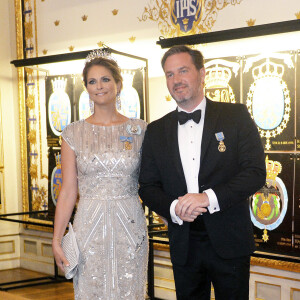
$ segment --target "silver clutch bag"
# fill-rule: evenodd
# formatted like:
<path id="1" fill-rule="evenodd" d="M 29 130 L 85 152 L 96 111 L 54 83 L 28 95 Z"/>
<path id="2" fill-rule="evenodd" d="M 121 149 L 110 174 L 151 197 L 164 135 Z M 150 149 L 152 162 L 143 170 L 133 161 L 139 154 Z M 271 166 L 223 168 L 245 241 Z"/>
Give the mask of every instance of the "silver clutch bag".
<path id="1" fill-rule="evenodd" d="M 76 239 L 74 231 L 71 223 L 69 223 L 69 230 L 67 234 L 62 238 L 62 243 L 61 243 L 63 251 L 69 263 L 69 266 L 64 266 L 65 274 L 65 278 L 69 279 L 73 278 L 76 273 L 78 268 L 79 256 L 79 250 Z"/>

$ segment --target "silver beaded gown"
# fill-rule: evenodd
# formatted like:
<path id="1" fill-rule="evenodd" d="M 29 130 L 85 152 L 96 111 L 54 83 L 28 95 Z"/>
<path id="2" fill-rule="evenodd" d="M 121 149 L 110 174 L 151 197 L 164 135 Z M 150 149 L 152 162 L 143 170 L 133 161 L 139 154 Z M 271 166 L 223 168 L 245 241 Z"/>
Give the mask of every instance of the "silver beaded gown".
<path id="1" fill-rule="evenodd" d="M 77 121 L 67 126 L 61 135 L 75 153 L 78 173 L 79 200 L 73 226 L 80 251 L 80 259 L 78 272 L 73 279 L 75 299 L 86 300 L 101 299 L 105 300 L 136 299 L 145 299 L 145 292 L 148 255 L 148 242 L 146 221 L 143 209 L 138 196 L 138 178 L 140 163 L 141 148 L 145 130 L 147 125 L 143 120 L 135 119 L 129 119 L 126 123 L 114 126 L 101 126 L 93 125 L 83 120 Z"/>

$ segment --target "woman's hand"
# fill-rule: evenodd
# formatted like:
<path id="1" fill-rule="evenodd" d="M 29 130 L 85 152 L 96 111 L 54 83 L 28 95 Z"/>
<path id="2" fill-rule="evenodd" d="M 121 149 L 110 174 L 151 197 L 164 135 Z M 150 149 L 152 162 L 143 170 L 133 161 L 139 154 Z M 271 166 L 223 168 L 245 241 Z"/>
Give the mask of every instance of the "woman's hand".
<path id="1" fill-rule="evenodd" d="M 53 253 L 56 263 L 60 270 L 62 270 L 64 273 L 64 266 L 69 266 L 69 263 L 64 254 L 59 240 L 57 239 L 53 239 L 52 243 L 52 247 Z"/>

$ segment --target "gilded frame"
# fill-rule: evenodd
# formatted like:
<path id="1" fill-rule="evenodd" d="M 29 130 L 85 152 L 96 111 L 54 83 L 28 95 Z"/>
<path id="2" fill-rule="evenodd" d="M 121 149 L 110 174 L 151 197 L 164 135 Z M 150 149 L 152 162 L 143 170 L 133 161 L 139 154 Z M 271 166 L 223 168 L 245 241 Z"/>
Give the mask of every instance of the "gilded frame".
<path id="1" fill-rule="evenodd" d="M 28 92 L 26 89 L 26 79 L 29 77 L 25 67 L 17 67 L 18 87 L 19 109 L 20 139 L 21 174 L 22 186 L 22 206 L 23 212 L 29 211 L 29 174 L 30 170 L 28 166 L 28 154 L 27 133 L 28 127 L 27 121 L 28 97 L 26 100 L 26 93 L 28 96 Z M 37 45 L 36 22 L 36 0 L 15 0 L 15 14 L 16 36 L 16 41 L 17 59 L 22 59 L 37 56 L 37 47 L 35 47 L 36 51 L 30 51 L 26 52 L 26 45 Z M 46 224 L 50 224 L 53 222 L 40 220 L 41 226 L 37 225 L 25 225 L 25 227 L 40 230 L 53 231 L 48 227 L 46 228 L 41 225 Z M 34 222 L 38 219 L 31 218 L 30 215 L 24 215 L 24 221 Z M 32 12 L 25 16 L 24 10 L 30 7 Z M 35 75 L 38 79 L 38 71 L 35 71 Z"/>

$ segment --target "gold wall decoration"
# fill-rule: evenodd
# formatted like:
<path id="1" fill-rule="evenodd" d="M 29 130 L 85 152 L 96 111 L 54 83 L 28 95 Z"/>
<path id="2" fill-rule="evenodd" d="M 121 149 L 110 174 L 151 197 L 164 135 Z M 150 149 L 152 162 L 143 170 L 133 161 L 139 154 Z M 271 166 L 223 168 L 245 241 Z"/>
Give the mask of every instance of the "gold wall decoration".
<path id="1" fill-rule="evenodd" d="M 37 180 L 38 176 L 38 166 L 35 164 L 31 164 L 30 169 L 29 167 L 29 172 L 32 180 Z"/>
<path id="2" fill-rule="evenodd" d="M 59 20 L 55 20 L 54 23 L 55 26 L 59 26 L 60 22 Z"/>
<path id="3" fill-rule="evenodd" d="M 114 9 L 113 11 L 112 9 L 112 13 L 115 17 L 118 13 L 118 9 Z"/>
<path id="4" fill-rule="evenodd" d="M 72 52 L 73 51 L 75 47 L 72 45 L 68 47 L 69 51 Z"/>
<path id="5" fill-rule="evenodd" d="M 129 39 L 129 40 L 131 43 L 135 42 L 136 38 L 137 37 L 131 36 Z"/>
<path id="6" fill-rule="evenodd" d="M 28 139 L 30 143 L 31 144 L 35 145 L 37 141 L 36 132 L 36 130 L 34 129 L 32 130 L 28 133 Z"/>
<path id="7" fill-rule="evenodd" d="M 24 24 L 25 28 L 25 35 L 29 38 L 33 38 L 33 33 L 32 29 L 33 30 L 32 26 L 32 22 L 28 22 Z"/>
<path id="8" fill-rule="evenodd" d="M 26 100 L 26 104 L 29 109 L 34 109 L 35 107 L 35 100 L 34 95 L 30 94 L 30 96 L 29 94 Z"/>
<path id="9" fill-rule="evenodd" d="M 254 26 L 256 21 L 256 19 L 250 19 L 246 21 L 247 24 L 250 28 L 250 26 Z"/>
<path id="10" fill-rule="evenodd" d="M 295 13 L 296 18 L 299 19 L 300 19 L 300 11 L 296 12 L 298 13 Z"/>
<path id="11" fill-rule="evenodd" d="M 168 95 L 166 96 L 165 97 L 166 101 L 171 101 L 172 99 L 173 98 L 169 95 Z"/>
<path id="12" fill-rule="evenodd" d="M 160 33 L 166 38 L 178 36 L 202 33 L 211 31 L 217 18 L 219 11 L 224 9 L 227 5 L 235 5 L 240 4 L 243 0 L 222 0 L 214 1 L 196 0 L 192 1 L 158 0 L 152 0 L 148 6 L 144 8 L 144 11 L 139 19 L 140 23 L 148 20 L 157 22 Z"/>
<path id="13" fill-rule="evenodd" d="M 36 194 L 35 201 L 34 200 L 32 207 L 33 205 L 33 211 L 41 210 L 41 209 L 43 206 L 46 210 L 48 206 L 48 201 L 47 196 L 48 194 L 46 189 L 44 188 L 46 187 L 41 187 L 37 192 Z"/>
<path id="14" fill-rule="evenodd" d="M 82 21 L 86 21 L 88 17 L 87 15 L 84 15 L 80 18 L 82 18 Z"/>
<path id="15" fill-rule="evenodd" d="M 47 55 L 48 51 L 47 49 L 43 49 L 42 52 L 44 55 Z"/>

